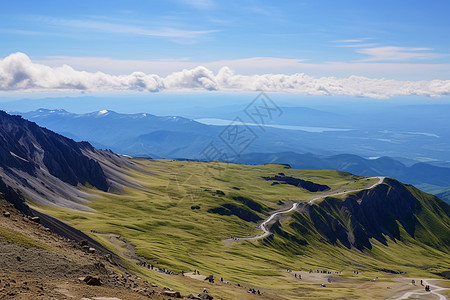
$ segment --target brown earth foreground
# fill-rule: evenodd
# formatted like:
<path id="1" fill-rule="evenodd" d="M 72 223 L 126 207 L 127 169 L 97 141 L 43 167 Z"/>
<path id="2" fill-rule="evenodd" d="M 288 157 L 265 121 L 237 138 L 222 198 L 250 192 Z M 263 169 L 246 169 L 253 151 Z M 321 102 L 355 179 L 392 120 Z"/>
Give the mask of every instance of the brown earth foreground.
<path id="1" fill-rule="evenodd" d="M 19 212 L 0 195 L 0 299 L 84 299 L 106 298 L 133 299 L 167 299 L 172 297 L 165 296 L 166 290 L 161 287 L 154 286 L 142 279 L 130 273 L 120 266 L 120 259 L 113 255 L 105 254 L 105 248 L 101 251 L 90 249 L 82 243 L 77 243 L 53 233 L 37 222 Z M 89 280 L 83 280 L 88 276 L 93 277 Z M 87 282 L 100 285 L 88 285 Z"/>

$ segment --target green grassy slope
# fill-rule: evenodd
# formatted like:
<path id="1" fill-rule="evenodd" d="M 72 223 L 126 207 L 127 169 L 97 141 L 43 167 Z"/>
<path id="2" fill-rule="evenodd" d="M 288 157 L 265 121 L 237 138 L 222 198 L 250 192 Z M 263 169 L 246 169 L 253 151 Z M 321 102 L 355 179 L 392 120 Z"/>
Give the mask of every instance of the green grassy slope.
<path id="1" fill-rule="evenodd" d="M 384 231 L 385 244 L 368 236 L 372 249 L 346 245 L 338 238 L 331 240 L 317 224 L 322 224 L 339 236 L 345 235 L 345 230 L 352 227 L 352 217 L 339 206 L 347 197 L 328 198 L 306 210 L 285 215 L 271 227 L 275 234 L 258 241 L 233 242 L 225 241 L 232 236 L 253 236 L 263 232 L 257 228 L 257 222 L 269 216 L 271 211 L 287 208 L 294 202 L 306 202 L 320 195 L 367 188 L 377 182 L 378 178 L 366 178 L 342 172 L 321 170 L 298 170 L 279 165 L 263 165 L 253 166 L 219 163 L 208 163 L 181 161 L 135 159 L 149 172 L 143 173 L 129 170 L 142 185 L 139 189 L 126 188 L 123 195 L 111 194 L 92 189 L 87 191 L 97 195 L 89 204 L 94 212 L 83 212 L 51 207 L 38 207 L 39 210 L 66 221 L 75 227 L 89 234 L 109 248 L 115 248 L 101 233 L 114 233 L 126 238 L 136 247 L 137 254 L 147 259 L 149 263 L 170 269 L 176 272 L 198 270 L 203 274 L 214 274 L 231 282 L 235 285 L 215 285 L 213 291 L 217 296 L 230 299 L 245 296 L 245 291 L 237 288 L 235 284 L 258 287 L 266 293 L 288 298 L 295 298 L 301 296 L 321 297 L 326 294 L 331 298 L 357 298 L 361 291 L 355 282 L 332 290 L 318 288 L 318 284 L 294 281 L 292 275 L 286 273 L 286 269 L 298 270 L 323 269 L 343 271 L 343 277 L 350 277 L 355 268 L 363 271 L 359 278 L 366 280 L 380 276 L 389 283 L 391 274 L 384 271 L 406 272 L 408 276 L 434 276 L 433 273 L 449 269 L 448 248 L 442 246 L 447 240 L 450 227 L 448 205 L 411 187 L 406 188 L 423 208 L 413 214 L 418 221 L 414 238 L 410 235 L 400 222 L 390 220 L 390 224 L 398 229 L 397 239 L 391 239 Z M 153 282 L 187 293 L 203 288 L 204 282 L 177 276 L 170 276 L 150 271 L 144 268 L 130 265 L 136 271 Z M 266 181 L 261 177 L 274 176 L 279 173 L 329 186 L 331 190 L 314 193 L 282 182 Z M 383 296 L 388 292 L 374 283 L 375 296 Z M 391 184 L 388 180 L 384 185 L 389 190 Z M 315 217 L 311 218 L 310 212 L 315 212 Z"/>

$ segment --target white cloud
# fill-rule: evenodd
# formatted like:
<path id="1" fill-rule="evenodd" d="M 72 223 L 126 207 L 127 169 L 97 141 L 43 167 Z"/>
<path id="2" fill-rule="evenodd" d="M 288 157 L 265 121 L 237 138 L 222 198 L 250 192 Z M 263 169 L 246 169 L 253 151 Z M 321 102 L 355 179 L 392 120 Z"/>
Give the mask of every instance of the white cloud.
<path id="1" fill-rule="evenodd" d="M 302 59 L 267 57 L 258 57 L 238 59 L 204 62 L 192 61 L 185 59 L 143 60 L 123 60 L 100 57 L 50 57 L 40 60 L 34 60 L 34 62 L 53 67 L 59 67 L 66 64 L 75 69 L 91 72 L 102 72 L 113 75 L 128 74 L 137 71 L 165 76 L 183 69 L 192 69 L 200 65 L 216 73 L 225 65 L 239 74 L 244 75 L 275 73 L 288 74 L 303 73 L 318 77 L 328 76 L 347 77 L 354 75 L 373 78 L 385 78 L 401 80 L 423 80 L 446 79 L 450 78 L 450 64 L 420 63 L 366 62 L 349 62 L 308 63 Z"/>
<path id="2" fill-rule="evenodd" d="M 353 39 L 341 40 L 337 40 L 333 42 L 340 43 L 359 43 L 364 41 L 368 38 L 363 38 L 365 39 Z"/>
<path id="3" fill-rule="evenodd" d="M 209 0 L 185 0 L 184 2 L 188 5 L 192 6 L 198 9 L 205 10 L 213 8 L 215 5 L 215 3 L 213 1 Z"/>
<path id="4" fill-rule="evenodd" d="M 404 61 L 416 59 L 425 59 L 425 60 L 438 58 L 443 56 L 442 54 L 432 53 L 430 48 L 424 48 L 402 47 L 387 46 L 383 47 L 364 48 L 356 50 L 357 53 L 369 55 L 370 57 L 361 61 Z"/>
<path id="5" fill-rule="evenodd" d="M 55 26 L 62 27 L 66 27 L 91 31 L 108 33 L 121 34 L 134 35 L 152 37 L 172 38 L 183 39 L 196 39 L 221 31 L 219 30 L 189 30 L 170 27 L 162 27 L 150 28 L 103 21 L 93 20 L 85 19 L 87 20 L 66 19 L 47 17 L 40 16 L 35 19 L 41 23 L 46 23 Z"/>
<path id="6" fill-rule="evenodd" d="M 353 43 L 351 44 L 346 44 L 338 45 L 338 47 L 349 48 L 363 48 L 374 47 L 378 45 L 379 44 L 373 43 L 367 43 L 361 44 L 357 43 Z"/>
<path id="7" fill-rule="evenodd" d="M 118 74 L 131 73 L 137 70 L 148 73 L 151 72 L 160 74 L 161 76 L 165 76 L 182 69 L 192 69 L 200 65 L 204 66 L 212 71 L 217 72 L 225 65 L 240 73 L 249 74 L 261 73 L 286 72 L 292 73 L 299 69 L 299 63 L 303 61 L 299 59 L 278 58 L 272 57 L 258 57 L 230 60 L 224 60 L 208 62 L 197 62 L 184 59 L 146 60 L 121 60 L 98 57 L 50 57 L 44 60 L 36 60 L 35 62 L 54 67 L 60 66 L 67 64 L 75 68 L 95 72 L 100 71 L 112 74 Z"/>
<path id="8" fill-rule="evenodd" d="M 393 96 L 414 95 L 436 97 L 450 94 L 450 80 L 410 81 L 377 79 L 353 75 L 345 78 L 329 77 L 314 77 L 302 73 L 284 74 L 241 75 L 236 73 L 227 67 L 223 67 L 216 73 L 203 66 L 199 66 L 172 73 L 164 77 L 154 74 L 149 74 L 142 72 L 134 72 L 128 75 L 113 75 L 101 72 L 94 72 L 78 71 L 67 65 L 59 67 L 53 67 L 32 62 L 28 56 L 22 53 L 14 53 L 0 61 L 0 91 L 40 91 L 44 92 L 63 91 L 88 91 L 92 92 L 103 91 L 146 91 L 150 92 L 167 91 L 255 91 L 278 92 L 318 95 L 342 95 L 381 98 L 388 98 Z"/>

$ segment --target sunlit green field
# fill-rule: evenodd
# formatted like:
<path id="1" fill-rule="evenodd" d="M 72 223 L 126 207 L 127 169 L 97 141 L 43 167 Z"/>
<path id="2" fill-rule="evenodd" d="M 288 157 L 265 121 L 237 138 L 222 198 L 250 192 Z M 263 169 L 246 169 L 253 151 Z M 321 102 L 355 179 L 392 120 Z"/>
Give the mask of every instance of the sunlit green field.
<path id="1" fill-rule="evenodd" d="M 207 211 L 229 202 L 243 209 L 249 209 L 232 197 L 244 197 L 252 200 L 262 206 L 260 212 L 251 212 L 263 221 L 273 211 L 290 207 L 293 201 L 308 201 L 322 194 L 362 189 L 376 183 L 378 178 L 366 178 L 336 171 L 316 170 L 297 170 L 281 165 L 260 165 L 256 166 L 185 161 L 134 159 L 142 166 L 143 172 L 130 170 L 133 179 L 141 183 L 140 187 L 126 187 L 124 194 L 118 195 L 87 189 L 89 193 L 97 195 L 89 204 L 94 212 L 84 212 L 52 207 L 37 207 L 42 211 L 65 221 L 88 234 L 111 250 L 122 255 L 130 267 L 153 283 L 179 290 L 184 294 L 201 292 L 207 286 L 212 295 L 227 299 L 240 299 L 253 296 L 246 293 L 250 286 L 263 291 L 265 296 L 292 298 L 349 299 L 362 297 L 368 293 L 375 298 L 382 298 L 392 292 L 387 286 L 395 287 L 399 283 L 391 281 L 397 275 L 380 272 L 382 268 L 404 272 L 401 276 L 408 277 L 428 278 L 435 277 L 434 272 L 439 272 L 450 268 L 450 262 L 446 254 L 428 247 L 392 242 L 388 247 L 374 242 L 375 247 L 371 251 L 365 252 L 327 244 L 318 239 L 309 241 L 308 246 L 297 246 L 296 253 L 284 250 L 284 245 L 269 246 L 261 240 L 255 241 L 231 242 L 226 240 L 233 236 L 241 237 L 252 236 L 262 233 L 255 222 L 247 222 L 236 216 L 219 215 Z M 216 280 L 214 285 L 185 276 L 161 274 L 136 265 L 101 233 L 113 233 L 124 237 L 136 247 L 137 254 L 147 259 L 149 263 L 178 272 L 192 272 L 195 268 L 203 275 L 215 274 Z M 310 269 L 342 271 L 339 277 L 344 281 L 332 283 L 322 289 L 317 281 L 299 280 L 285 270 L 306 271 Z M 329 186 L 331 190 L 315 193 L 287 184 L 277 184 L 264 180 L 262 176 L 273 176 L 279 173 Z M 230 286 L 217 282 L 220 277 L 230 282 Z M 288 222 L 288 216 L 284 216 L 281 222 Z M 360 270 L 356 276 L 352 270 Z M 377 277 L 378 281 L 370 282 Z"/>

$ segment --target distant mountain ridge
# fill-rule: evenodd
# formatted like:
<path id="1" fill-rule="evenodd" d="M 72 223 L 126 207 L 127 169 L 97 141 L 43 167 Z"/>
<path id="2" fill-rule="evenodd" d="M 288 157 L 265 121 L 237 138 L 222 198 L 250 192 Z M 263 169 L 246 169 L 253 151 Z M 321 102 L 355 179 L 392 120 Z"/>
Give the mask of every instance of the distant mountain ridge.
<path id="1" fill-rule="evenodd" d="M 122 114 L 107 110 L 103 110 L 95 112 L 83 114 L 77 114 L 68 112 L 62 109 L 40 109 L 36 111 L 20 114 L 25 118 L 32 121 L 37 121 L 40 125 L 56 131 L 77 140 L 88 140 L 98 148 L 110 148 L 117 152 L 126 154 L 150 156 L 158 156 L 157 153 L 151 153 L 151 144 L 149 149 L 136 146 L 136 144 L 142 144 L 141 141 L 146 139 L 146 135 L 152 132 L 162 131 L 187 134 L 194 131 L 208 131 L 208 126 L 185 118 L 173 116 L 161 117 L 152 115 L 147 113 L 131 114 Z M 136 147 L 136 151 L 131 151 L 132 147 Z"/>
<path id="2" fill-rule="evenodd" d="M 375 159 L 366 159 L 356 155 L 346 154 L 330 156 L 316 155 L 311 153 L 301 154 L 293 152 L 282 152 L 280 153 L 254 153 L 244 154 L 238 157 L 233 158 L 234 162 L 246 164 L 265 164 L 269 163 L 288 164 L 293 168 L 306 169 L 326 169 L 343 171 L 363 176 L 388 176 L 410 184 L 430 184 L 445 187 L 450 186 L 450 168 L 436 166 L 425 163 L 417 163 L 409 167 L 398 161 L 389 157 L 382 157 Z M 446 196 L 449 193 L 442 193 L 441 197 L 445 200 L 450 201 Z"/>
<path id="3" fill-rule="evenodd" d="M 211 142 L 228 156 L 232 162 L 251 164 L 285 163 L 297 168 L 306 169 L 329 169 L 345 171 L 364 176 L 389 176 L 411 184 L 415 184 L 426 191 L 435 193 L 438 188 L 442 190 L 450 186 L 450 168 L 436 166 L 426 163 L 414 163 L 408 166 L 388 156 L 383 156 L 377 159 L 366 159 L 358 155 L 348 154 L 333 155 L 333 153 L 340 153 L 355 141 L 368 140 L 364 132 L 357 133 L 355 140 L 349 139 L 355 134 L 351 132 L 332 132 L 314 133 L 297 130 L 287 130 L 267 128 L 263 131 L 255 126 L 250 126 L 257 138 L 237 156 L 228 145 L 218 138 L 227 126 L 210 126 L 186 118 L 173 116 L 159 117 L 147 113 L 131 114 L 123 114 L 105 110 L 83 114 L 74 114 L 61 109 L 40 109 L 36 111 L 20 114 L 25 118 L 36 122 L 40 125 L 77 140 L 87 140 L 97 148 L 110 149 L 117 153 L 143 157 L 209 160 L 201 154 Z M 329 113 L 303 108 L 290 108 L 283 117 L 287 120 L 293 120 L 297 113 L 305 119 L 310 113 L 312 118 L 317 117 L 322 120 L 335 115 Z M 388 143 L 377 134 L 369 140 L 378 143 L 376 147 L 387 151 L 389 147 L 402 143 Z M 401 135 L 401 139 L 409 138 L 415 143 L 437 142 L 435 137 L 423 136 L 424 142 L 417 140 L 418 135 L 405 135 L 405 133 L 392 133 Z M 448 194 L 439 194 L 444 200 L 450 201 Z M 342 138 L 347 142 L 342 144 Z M 405 146 L 405 152 L 410 140 Z M 264 153 L 257 153 L 263 149 Z"/>
<path id="4" fill-rule="evenodd" d="M 83 114 L 75 114 L 59 109 L 52 110 L 48 109 L 40 109 L 36 111 L 19 114 L 26 119 L 36 122 L 40 125 L 70 137 L 78 141 L 87 140 L 95 147 L 105 149 L 110 149 L 117 153 L 133 156 L 148 156 L 156 158 L 178 158 L 201 159 L 203 150 L 212 142 L 220 145 L 221 151 L 227 152 L 230 156 L 235 153 L 219 137 L 227 126 L 218 126 L 206 125 L 187 118 L 172 116 L 159 117 L 147 113 L 131 114 L 123 114 L 105 110 Z M 256 131 L 260 130 L 253 125 L 253 133 L 257 138 L 247 148 L 255 150 L 268 145 L 268 141 L 272 141 L 273 149 L 280 151 L 287 149 L 297 149 L 301 137 L 293 136 L 290 131 L 272 128 L 266 128 L 265 132 Z"/>
<path id="5" fill-rule="evenodd" d="M 434 131 L 430 130 L 430 124 L 424 124 L 429 132 L 418 132 L 417 126 L 396 127 L 394 120 L 381 126 L 373 120 L 367 123 L 352 119 L 353 123 L 344 122 L 348 117 L 313 109 L 292 107 L 294 108 L 285 108 L 285 112 L 277 119 L 266 120 L 265 124 L 282 126 L 277 128 L 271 127 L 247 126 L 254 133 L 248 133 L 257 137 L 249 145 L 239 150 L 238 154 L 260 152 L 275 153 L 289 151 L 300 153 L 313 153 L 323 155 L 332 155 L 350 153 L 366 157 L 378 157 L 382 156 L 401 157 L 413 160 L 419 157 L 429 157 L 444 161 L 449 160 L 447 151 L 448 131 L 440 126 Z M 220 149 L 231 156 L 236 154 L 219 136 L 228 126 L 207 125 L 185 118 L 176 116 L 160 117 L 145 113 L 125 114 L 103 109 L 92 113 L 75 114 L 59 109 L 40 109 L 35 111 L 18 113 L 27 119 L 49 129 L 79 141 L 85 140 L 90 142 L 94 147 L 113 150 L 114 152 L 133 156 L 146 156 L 164 158 L 176 158 L 201 159 L 201 152 L 212 142 L 219 145 Z M 254 123 L 241 111 L 230 112 L 218 110 L 214 115 L 230 120 L 226 125 L 230 124 L 237 116 L 246 124 Z M 387 111 L 383 115 L 389 114 L 392 119 L 393 112 Z M 281 125 L 293 125 L 285 128 Z M 186 140 L 193 141 L 187 145 Z M 347 129 L 343 131 L 337 130 L 342 128 Z M 234 124 L 240 125 L 240 121 Z"/>

